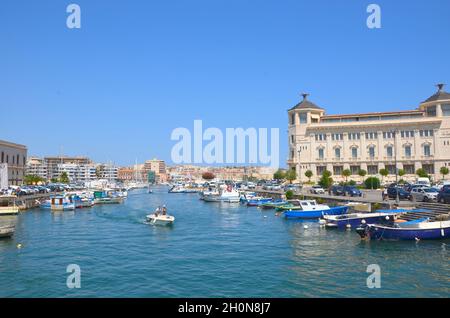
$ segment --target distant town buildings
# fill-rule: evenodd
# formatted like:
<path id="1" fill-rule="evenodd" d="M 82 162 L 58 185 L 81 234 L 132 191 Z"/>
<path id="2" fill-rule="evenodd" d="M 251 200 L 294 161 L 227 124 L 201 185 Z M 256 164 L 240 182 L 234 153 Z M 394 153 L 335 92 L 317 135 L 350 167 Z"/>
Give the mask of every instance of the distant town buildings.
<path id="1" fill-rule="evenodd" d="M 166 163 L 162 160 L 157 159 L 147 160 L 144 164 L 137 164 L 133 166 L 127 167 L 123 167 L 118 170 L 118 179 L 122 181 L 149 182 L 150 183 L 160 183 L 167 182 L 168 178 L 166 171 Z"/>
<path id="2" fill-rule="evenodd" d="M 12 142 L 0 140 L 0 188 L 4 188 L 10 185 L 18 185 L 22 184 L 25 173 L 25 167 L 27 159 L 27 146 L 18 144 Z"/>
<path id="3" fill-rule="evenodd" d="M 168 173 L 171 181 L 185 181 L 190 180 L 199 182 L 203 181 L 202 176 L 205 172 L 213 173 L 217 179 L 235 181 L 240 181 L 252 179 L 265 180 L 269 180 L 273 179 L 273 176 L 277 169 L 270 167 L 247 167 L 243 166 L 239 167 L 227 167 L 219 166 L 215 167 L 207 166 L 183 165 L 175 165 L 167 168 Z"/>
<path id="4" fill-rule="evenodd" d="M 317 181 L 325 170 L 331 171 L 334 181 L 344 181 L 343 170 L 350 170 L 353 180 L 363 179 L 358 174 L 360 170 L 366 171 L 368 175 L 378 175 L 381 169 L 386 169 L 389 174 L 387 180 L 395 180 L 396 172 L 402 169 L 405 174 L 403 178 L 407 180 L 415 179 L 417 170 L 422 169 L 435 180 L 440 180 L 440 167 L 450 167 L 450 94 L 444 91 L 444 84 L 439 84 L 437 92 L 421 103 L 417 109 L 405 111 L 365 113 L 359 113 L 344 115 L 326 115 L 325 110 L 309 100 L 307 94 L 303 94 L 303 100 L 288 111 L 289 147 L 289 155 L 288 164 L 290 168 L 296 171 L 300 180 L 305 182 L 309 179 L 304 174 L 308 169 L 313 172 L 312 180 Z"/>

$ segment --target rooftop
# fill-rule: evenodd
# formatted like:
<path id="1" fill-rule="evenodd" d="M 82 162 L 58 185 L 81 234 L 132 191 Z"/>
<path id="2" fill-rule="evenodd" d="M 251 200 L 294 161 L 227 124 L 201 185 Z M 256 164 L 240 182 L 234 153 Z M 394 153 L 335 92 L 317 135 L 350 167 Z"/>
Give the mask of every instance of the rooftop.
<path id="1" fill-rule="evenodd" d="M 444 86 L 446 85 L 441 83 L 436 85 L 438 87 L 438 91 L 433 95 L 423 102 L 424 103 L 437 101 L 444 100 L 450 100 L 450 94 L 444 91 Z"/>
<path id="2" fill-rule="evenodd" d="M 309 95 L 310 94 L 304 93 L 302 94 L 303 100 L 292 108 L 289 110 L 300 109 L 316 109 L 323 110 L 323 109 L 307 99 Z"/>

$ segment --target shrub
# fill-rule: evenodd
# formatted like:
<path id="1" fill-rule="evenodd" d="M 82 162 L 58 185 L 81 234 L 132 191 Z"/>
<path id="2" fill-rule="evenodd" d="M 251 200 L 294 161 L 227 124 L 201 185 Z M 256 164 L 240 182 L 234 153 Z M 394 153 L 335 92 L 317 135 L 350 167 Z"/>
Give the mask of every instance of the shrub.
<path id="1" fill-rule="evenodd" d="M 289 191 L 286 191 L 285 195 L 287 200 L 292 200 L 294 196 L 294 192 L 291 190 L 287 190 Z"/>
<path id="2" fill-rule="evenodd" d="M 380 179 L 376 177 L 368 177 L 364 182 L 366 189 L 379 189 L 381 185 Z"/>

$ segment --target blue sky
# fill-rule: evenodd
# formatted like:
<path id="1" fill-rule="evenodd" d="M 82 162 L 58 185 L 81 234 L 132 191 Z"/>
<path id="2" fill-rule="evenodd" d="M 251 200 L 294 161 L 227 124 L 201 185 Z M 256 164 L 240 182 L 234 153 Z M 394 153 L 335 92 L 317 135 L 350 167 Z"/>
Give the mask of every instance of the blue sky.
<path id="1" fill-rule="evenodd" d="M 177 127 L 192 128 L 194 119 L 202 119 L 205 127 L 280 128 L 281 162 L 287 158 L 287 109 L 299 102 L 301 91 L 309 92 L 311 100 L 325 108 L 328 114 L 411 109 L 436 91 L 433 85 L 439 82 L 450 83 L 449 0 L 411 1 L 346 1 L 178 0 L 153 1 L 47 0 L 33 1 L 7 0 L 0 3 L 0 138 L 28 145 L 30 155 L 49 155 L 63 152 L 70 155 L 87 155 L 97 161 L 112 161 L 123 166 L 157 156 L 170 162 L 170 152 L 174 142 L 169 140 L 172 130 Z M 66 6 L 73 2 L 79 4 L 82 11 L 82 29 L 72 31 L 66 27 Z M 382 11 L 382 29 L 368 30 L 366 8 L 371 3 L 380 4 Z"/>

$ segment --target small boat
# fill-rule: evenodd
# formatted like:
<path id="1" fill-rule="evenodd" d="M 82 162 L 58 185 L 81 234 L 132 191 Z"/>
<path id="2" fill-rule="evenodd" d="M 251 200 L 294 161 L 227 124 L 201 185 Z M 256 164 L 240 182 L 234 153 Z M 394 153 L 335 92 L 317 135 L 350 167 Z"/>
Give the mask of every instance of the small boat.
<path id="1" fill-rule="evenodd" d="M 0 227 L 0 238 L 7 238 L 12 237 L 15 231 L 15 226 L 2 226 L 4 227 Z"/>
<path id="2" fill-rule="evenodd" d="M 446 239 L 450 238 L 450 221 L 435 221 L 431 222 L 424 219 L 418 222 L 405 222 L 400 225 L 398 224 L 390 225 L 370 224 L 357 228 L 357 232 L 362 239 L 389 240 L 410 240 L 414 241 L 423 240 L 431 240 Z"/>
<path id="3" fill-rule="evenodd" d="M 254 197 L 254 198 L 247 200 L 247 206 L 260 206 L 260 205 L 268 203 L 273 201 L 273 199 L 271 198 L 258 197 Z"/>
<path id="4" fill-rule="evenodd" d="M 51 200 L 47 200 L 39 206 L 41 207 L 39 208 L 45 209 L 49 209 L 52 211 L 62 211 L 75 210 L 75 204 L 72 202 L 67 198 L 61 195 L 59 196 L 54 196 L 49 199 Z"/>
<path id="5" fill-rule="evenodd" d="M 124 198 L 124 197 L 119 195 L 115 192 L 105 190 L 103 191 L 94 191 L 94 203 L 97 204 L 119 204 L 123 202 Z"/>
<path id="6" fill-rule="evenodd" d="M 274 209 L 276 208 L 287 204 L 287 201 L 282 200 L 278 199 L 278 200 L 273 201 L 262 204 L 259 207 L 262 209 Z"/>
<path id="7" fill-rule="evenodd" d="M 337 228 L 341 229 L 356 228 L 362 224 L 370 224 L 377 223 L 392 222 L 394 218 L 398 213 L 376 213 L 355 213 L 340 215 L 326 215 L 322 218 L 326 221 L 325 226 L 331 228 Z"/>
<path id="8" fill-rule="evenodd" d="M 203 200 L 206 202 L 218 202 L 235 203 L 239 203 L 240 201 L 240 197 L 239 192 L 234 189 L 230 184 L 229 186 L 223 187 L 219 190 L 219 193 L 205 194 L 204 193 Z"/>
<path id="9" fill-rule="evenodd" d="M 284 206 L 283 211 L 285 218 L 313 219 L 317 219 L 322 217 L 325 215 L 339 215 L 347 213 L 349 206 L 344 206 L 330 207 L 326 205 L 319 204 L 314 200 L 293 200 L 288 202 L 293 203 L 293 207 Z"/>
<path id="10" fill-rule="evenodd" d="M 87 208 L 92 207 L 94 204 L 94 200 L 86 194 L 68 194 L 67 197 L 68 197 L 70 202 L 73 203 L 74 203 L 76 209 Z"/>
<path id="11" fill-rule="evenodd" d="M 148 222 L 155 225 L 171 225 L 175 222 L 175 217 L 172 216 L 167 214 L 165 206 L 164 207 L 156 209 L 155 213 L 146 216 L 147 222 Z"/>

